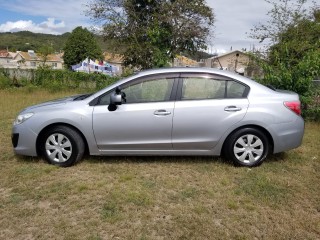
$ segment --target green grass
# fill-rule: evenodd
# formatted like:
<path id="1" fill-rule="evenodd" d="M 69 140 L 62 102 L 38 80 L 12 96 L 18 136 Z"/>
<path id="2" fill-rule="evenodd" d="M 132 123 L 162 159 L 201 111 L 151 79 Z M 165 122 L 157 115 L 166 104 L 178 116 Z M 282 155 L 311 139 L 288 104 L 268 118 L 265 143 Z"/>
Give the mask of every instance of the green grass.
<path id="1" fill-rule="evenodd" d="M 38 88 L 0 89 L 0 104 L 1 108 L 0 125 L 0 239 L 160 239 L 320 239 L 320 123 L 307 123 L 303 145 L 297 149 L 272 156 L 258 168 L 237 168 L 219 158 L 209 157 L 87 157 L 77 165 L 70 168 L 60 168 L 47 164 L 41 158 L 21 157 L 13 155 L 10 137 L 12 122 L 19 111 L 28 105 L 76 93 L 75 91 L 51 93 Z"/>

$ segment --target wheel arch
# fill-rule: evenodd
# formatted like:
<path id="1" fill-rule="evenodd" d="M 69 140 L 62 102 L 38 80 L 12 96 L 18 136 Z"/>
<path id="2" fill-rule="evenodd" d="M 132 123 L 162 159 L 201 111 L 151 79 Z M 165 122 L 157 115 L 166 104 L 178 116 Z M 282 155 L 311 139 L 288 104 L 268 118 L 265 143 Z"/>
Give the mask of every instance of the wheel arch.
<path id="1" fill-rule="evenodd" d="M 45 132 L 54 127 L 59 126 L 65 126 L 70 128 L 78 132 L 83 140 L 83 141 L 85 145 L 85 154 L 89 153 L 89 149 L 87 140 L 84 135 L 79 129 L 74 126 L 73 125 L 61 122 L 57 122 L 59 123 L 54 123 L 49 125 L 42 129 L 38 135 L 36 142 L 36 147 L 37 155 L 40 156 L 41 154 L 40 145 L 40 141 L 42 138 Z"/>
<path id="2" fill-rule="evenodd" d="M 227 142 L 230 137 L 231 136 L 236 132 L 242 129 L 248 128 L 252 128 L 257 129 L 264 133 L 268 140 L 270 149 L 269 153 L 272 153 L 273 151 L 274 145 L 274 141 L 272 136 L 268 130 L 263 127 L 262 127 L 258 125 L 251 124 L 247 125 L 241 126 L 235 129 L 231 132 L 228 135 L 225 139 L 223 143 L 222 150 L 222 154 L 225 147 L 226 142 Z"/>

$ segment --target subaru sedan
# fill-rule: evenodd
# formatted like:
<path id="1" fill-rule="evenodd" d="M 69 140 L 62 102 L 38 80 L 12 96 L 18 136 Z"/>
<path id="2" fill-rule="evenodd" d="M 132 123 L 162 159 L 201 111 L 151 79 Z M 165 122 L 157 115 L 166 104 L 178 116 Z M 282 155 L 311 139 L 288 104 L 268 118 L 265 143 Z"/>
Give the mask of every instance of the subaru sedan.
<path id="1" fill-rule="evenodd" d="M 269 154 L 281 152 L 300 147 L 304 132 L 304 122 L 301 115 L 299 96 L 293 92 L 272 89 L 247 78 L 231 72 L 213 69 L 199 68 L 170 68 L 144 71 L 119 81 L 93 94 L 73 96 L 28 107 L 20 112 L 13 124 L 12 141 L 15 153 L 20 155 L 35 156 L 43 156 L 49 163 L 64 167 L 71 166 L 83 158 L 85 151 L 91 155 L 124 156 L 134 155 L 209 156 L 217 156 L 222 155 L 236 165 L 252 167 L 261 164 Z"/>

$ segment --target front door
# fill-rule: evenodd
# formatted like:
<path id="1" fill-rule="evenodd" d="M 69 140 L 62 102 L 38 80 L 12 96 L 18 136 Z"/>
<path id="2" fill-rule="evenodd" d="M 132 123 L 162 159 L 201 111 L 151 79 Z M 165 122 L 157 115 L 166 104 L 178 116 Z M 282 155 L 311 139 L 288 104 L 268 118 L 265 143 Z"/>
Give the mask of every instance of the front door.
<path id="1" fill-rule="evenodd" d="M 174 101 L 171 100 L 172 90 L 175 82 L 175 78 L 162 75 L 135 80 L 122 86 L 121 87 L 126 96 L 126 101 L 114 111 L 110 112 L 108 108 L 110 93 L 103 95 L 99 101 L 101 103 L 94 107 L 93 116 L 93 129 L 98 148 L 102 151 L 117 154 L 126 153 L 150 153 L 160 151 L 165 151 L 172 150 L 171 134 L 172 132 L 172 122 L 174 107 Z"/>

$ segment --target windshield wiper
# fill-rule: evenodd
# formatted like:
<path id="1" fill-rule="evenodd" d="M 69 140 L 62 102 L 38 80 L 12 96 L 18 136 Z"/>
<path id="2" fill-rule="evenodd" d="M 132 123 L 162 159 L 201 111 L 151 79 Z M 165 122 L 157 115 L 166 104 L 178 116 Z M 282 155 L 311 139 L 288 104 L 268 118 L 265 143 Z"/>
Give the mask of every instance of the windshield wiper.
<path id="1" fill-rule="evenodd" d="M 83 100 L 92 95 L 93 94 L 83 94 L 85 95 L 81 95 L 75 98 L 74 97 L 74 101 L 76 101 Z"/>

